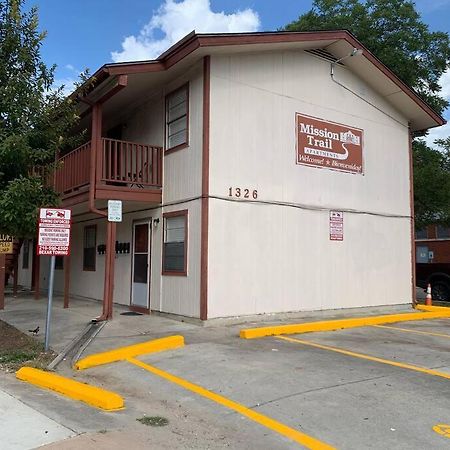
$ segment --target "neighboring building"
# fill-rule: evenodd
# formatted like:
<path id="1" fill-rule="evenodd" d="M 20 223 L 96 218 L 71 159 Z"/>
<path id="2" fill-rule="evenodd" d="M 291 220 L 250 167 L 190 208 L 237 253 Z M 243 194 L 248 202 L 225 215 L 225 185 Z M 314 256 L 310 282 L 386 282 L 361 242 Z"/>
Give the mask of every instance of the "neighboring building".
<path id="1" fill-rule="evenodd" d="M 257 314 L 411 303 L 413 296 L 413 236 L 410 132 L 441 125 L 445 121 L 347 31 L 293 33 L 190 34 L 154 61 L 108 64 L 97 70 L 95 87 L 80 101 L 81 125 L 91 133 L 91 141 L 63 157 L 55 182 L 65 205 L 73 210 L 72 254 L 56 277 L 56 289 L 64 291 L 64 278 L 70 279 L 70 295 L 110 301 L 114 281 L 113 301 L 141 311 L 155 311 L 204 319 Z M 123 199 L 123 222 L 112 226 L 103 216 L 108 199 Z M 47 284 L 47 259 L 33 265 L 42 285 Z M 31 263 L 20 272 L 20 284 L 31 285 Z M 362 56 L 351 56 L 355 48 L 364 50 Z"/>
<path id="2" fill-rule="evenodd" d="M 450 227 L 447 227 L 439 225 L 432 225 L 420 230 L 416 230 L 416 263 L 445 263 L 450 264 Z"/>

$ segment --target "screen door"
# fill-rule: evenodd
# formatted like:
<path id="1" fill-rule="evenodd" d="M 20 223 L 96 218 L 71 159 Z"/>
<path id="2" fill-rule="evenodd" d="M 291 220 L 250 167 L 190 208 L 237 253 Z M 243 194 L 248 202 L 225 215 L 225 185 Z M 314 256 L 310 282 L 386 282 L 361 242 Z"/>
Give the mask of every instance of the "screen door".
<path id="1" fill-rule="evenodd" d="M 148 309 L 149 307 L 150 276 L 151 240 L 151 229 L 150 225 L 151 221 L 147 221 L 143 222 L 137 222 L 133 224 L 133 243 L 132 266 L 132 281 L 131 304 L 130 305 Z"/>

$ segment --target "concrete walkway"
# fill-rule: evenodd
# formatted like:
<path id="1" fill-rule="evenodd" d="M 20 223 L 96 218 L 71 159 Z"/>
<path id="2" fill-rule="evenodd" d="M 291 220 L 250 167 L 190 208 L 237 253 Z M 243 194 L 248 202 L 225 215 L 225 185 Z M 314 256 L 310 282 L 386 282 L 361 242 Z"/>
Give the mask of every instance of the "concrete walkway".
<path id="1" fill-rule="evenodd" d="M 0 412 L 1 418 L 0 425 L 1 447 L 4 450 L 23 450 L 32 449 L 47 444 L 71 437 L 75 435 L 73 431 L 61 425 L 34 409 L 26 405 L 16 398 L 0 389 Z"/>

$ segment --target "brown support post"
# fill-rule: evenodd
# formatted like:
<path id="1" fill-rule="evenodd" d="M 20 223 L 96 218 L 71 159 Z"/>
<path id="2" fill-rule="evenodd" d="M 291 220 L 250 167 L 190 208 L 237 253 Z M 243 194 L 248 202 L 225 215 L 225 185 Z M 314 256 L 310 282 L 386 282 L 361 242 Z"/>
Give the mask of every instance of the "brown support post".
<path id="1" fill-rule="evenodd" d="M 70 255 L 69 255 L 64 258 L 64 308 L 69 308 L 69 300 L 70 280 L 70 267 L 71 259 Z"/>
<path id="2" fill-rule="evenodd" d="M 5 279 L 5 275 L 6 255 L 2 253 L 0 255 L 0 310 L 4 310 L 4 295 Z"/>
<path id="3" fill-rule="evenodd" d="M 202 148 L 202 187 L 201 210 L 201 245 L 200 278 L 200 320 L 207 320 L 208 316 L 208 247 L 209 215 L 209 172 L 210 114 L 210 56 L 208 55 L 203 58 L 203 125 Z"/>
<path id="4" fill-rule="evenodd" d="M 113 314 L 112 307 L 113 301 L 114 279 L 115 253 L 116 227 L 116 223 L 108 221 L 107 226 L 106 252 L 105 259 L 105 268 L 104 291 L 103 311 L 102 318 L 104 320 L 111 319 Z"/>

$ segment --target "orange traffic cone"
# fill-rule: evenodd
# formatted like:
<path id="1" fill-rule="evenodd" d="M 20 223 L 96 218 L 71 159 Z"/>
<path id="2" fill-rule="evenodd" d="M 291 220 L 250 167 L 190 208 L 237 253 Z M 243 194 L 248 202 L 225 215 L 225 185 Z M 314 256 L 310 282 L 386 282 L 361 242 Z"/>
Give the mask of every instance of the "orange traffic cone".
<path id="1" fill-rule="evenodd" d="M 430 306 L 432 306 L 432 298 L 431 289 L 431 285 L 429 282 L 427 288 L 427 293 L 425 303 L 425 305 Z"/>

